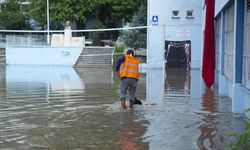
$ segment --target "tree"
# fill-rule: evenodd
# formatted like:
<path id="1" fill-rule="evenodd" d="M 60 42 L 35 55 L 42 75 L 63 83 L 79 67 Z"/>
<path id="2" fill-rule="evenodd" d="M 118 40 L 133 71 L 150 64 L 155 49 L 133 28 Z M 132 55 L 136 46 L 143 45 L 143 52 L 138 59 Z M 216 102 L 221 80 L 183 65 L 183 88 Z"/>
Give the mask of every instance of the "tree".
<path id="1" fill-rule="evenodd" d="M 93 35 L 93 45 L 96 46 L 101 46 L 102 42 L 101 44 L 102 32 L 94 32 Z M 96 29 L 102 29 L 106 27 L 101 23 L 101 22 L 97 22 L 94 27 Z"/>
<path id="2" fill-rule="evenodd" d="M 138 6 L 140 6 L 140 3 L 146 4 L 146 0 L 125 0 L 127 1 L 123 0 L 111 0 L 111 2 L 110 2 L 112 6 L 112 16 L 115 17 L 124 19 L 125 22 L 130 22 L 132 19 L 132 17 L 138 9 Z"/>
<path id="3" fill-rule="evenodd" d="M 29 21 L 30 20 L 28 15 L 26 13 L 22 12 L 21 7 L 21 2 L 18 0 L 6 0 L 2 5 L 0 15 L 0 26 L 4 27 L 6 29 L 12 30 L 27 29 L 31 29 L 31 27 Z"/>
<path id="4" fill-rule="evenodd" d="M 136 50 L 140 48 L 146 48 L 146 38 L 147 34 L 146 33 L 146 29 L 136 29 L 132 30 L 127 30 L 122 32 L 122 39 L 126 45 L 127 46 L 132 48 Z M 134 27 L 135 26 L 145 26 L 147 23 L 147 11 L 145 6 L 143 5 L 145 4 L 141 4 L 138 11 L 136 15 L 134 15 L 131 24 L 130 22 L 130 26 Z"/>
<path id="5" fill-rule="evenodd" d="M 79 29 L 83 29 L 84 27 L 84 22 L 89 13 L 91 13 L 98 2 L 97 0 L 50 0 L 49 2 L 50 18 L 52 29 L 55 25 L 68 21 L 66 20 L 75 21 L 77 24 L 77 28 Z M 31 0 L 31 6 L 30 13 L 39 24 L 44 28 L 46 28 L 47 20 L 47 4 L 45 0 Z"/>
<path id="6" fill-rule="evenodd" d="M 109 20 L 115 20 L 120 19 L 120 20 L 124 19 L 126 21 L 130 21 L 132 17 L 137 10 L 141 0 L 125 0 L 127 1 L 121 0 L 50 0 L 49 8 L 50 12 L 50 20 L 53 30 L 53 26 L 69 20 L 77 23 L 77 29 L 84 29 L 86 20 L 91 17 L 94 13 L 98 15 L 98 19 L 106 26 L 107 26 L 105 21 L 108 16 Z M 46 15 L 46 0 L 31 0 L 30 14 L 45 30 L 47 22 Z M 145 1 L 147 0 L 142 0 Z"/>

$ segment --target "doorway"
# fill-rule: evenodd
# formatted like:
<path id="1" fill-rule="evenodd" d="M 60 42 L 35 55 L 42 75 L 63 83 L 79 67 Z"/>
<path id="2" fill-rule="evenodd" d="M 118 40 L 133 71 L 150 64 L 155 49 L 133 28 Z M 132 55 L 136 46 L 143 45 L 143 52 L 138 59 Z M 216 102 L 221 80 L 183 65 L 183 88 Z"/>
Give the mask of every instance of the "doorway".
<path id="1" fill-rule="evenodd" d="M 187 71 L 190 70 L 191 66 L 191 41 L 189 40 L 187 41 L 165 41 L 165 67 L 169 68 L 173 68 L 184 69 Z"/>
<path id="2" fill-rule="evenodd" d="M 165 90 L 166 94 L 176 94 L 178 93 L 172 92 L 177 90 L 179 95 L 190 95 L 190 78 L 191 58 L 191 41 L 165 41 Z"/>

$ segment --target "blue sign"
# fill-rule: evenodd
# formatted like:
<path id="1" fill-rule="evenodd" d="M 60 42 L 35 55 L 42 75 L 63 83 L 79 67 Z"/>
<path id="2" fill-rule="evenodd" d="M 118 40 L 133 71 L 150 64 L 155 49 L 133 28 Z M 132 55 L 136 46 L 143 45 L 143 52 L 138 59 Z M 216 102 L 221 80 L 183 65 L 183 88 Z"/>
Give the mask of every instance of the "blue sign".
<path id="1" fill-rule="evenodd" d="M 152 25 L 158 25 L 158 16 L 152 16 Z"/>

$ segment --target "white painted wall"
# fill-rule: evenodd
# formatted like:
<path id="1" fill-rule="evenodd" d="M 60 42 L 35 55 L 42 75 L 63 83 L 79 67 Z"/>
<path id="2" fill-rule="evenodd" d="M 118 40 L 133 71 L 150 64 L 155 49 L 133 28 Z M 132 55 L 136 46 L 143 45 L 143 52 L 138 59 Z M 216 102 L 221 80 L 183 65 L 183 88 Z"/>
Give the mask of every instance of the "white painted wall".
<path id="1" fill-rule="evenodd" d="M 228 0 L 215 0 L 215 16 L 217 16 L 225 5 L 230 1 Z"/>
<path id="2" fill-rule="evenodd" d="M 73 66 L 77 60 L 81 53 L 83 48 L 78 48 L 68 47 L 70 48 L 64 47 L 36 47 L 34 48 L 30 47 L 24 48 L 26 47 L 6 47 L 6 64 L 9 65 L 49 65 L 51 66 L 56 65 L 69 66 Z"/>
<path id="3" fill-rule="evenodd" d="M 147 88 L 146 86 L 147 94 L 147 98 L 146 96 L 147 101 L 161 102 L 164 98 L 164 74 L 165 70 L 163 69 L 148 69 L 147 72 Z"/>
<path id="4" fill-rule="evenodd" d="M 174 2 L 171 0 L 148 0 L 148 26 L 150 26 L 148 29 L 148 37 L 147 54 L 148 60 L 147 60 L 149 68 L 162 68 L 164 63 L 164 54 L 165 40 L 176 41 L 191 40 L 191 68 L 200 68 L 200 59 L 202 47 L 200 42 L 202 38 L 202 1 L 198 0 L 189 0 L 188 2 L 185 0 L 179 0 Z M 186 10 L 193 10 L 194 19 L 186 19 Z M 180 19 L 172 19 L 172 10 L 178 10 L 179 12 Z M 158 16 L 159 20 L 158 25 L 152 25 L 152 16 Z M 186 35 L 181 34 L 183 33 L 186 34 Z"/>
<path id="5" fill-rule="evenodd" d="M 233 80 L 223 75 L 220 75 L 218 71 L 216 74 L 216 75 L 218 79 L 217 84 L 219 84 L 219 94 L 224 96 L 228 96 L 231 98 L 232 102 L 232 109 L 233 113 L 238 114 L 243 114 L 250 118 L 250 113 L 245 111 L 246 109 L 250 108 L 250 100 L 249 102 L 250 97 L 250 93 L 243 85 L 239 83 L 235 83 L 235 76 Z M 215 16 L 217 16 L 224 8 L 227 4 L 228 4 L 229 0 L 216 0 L 215 3 Z M 234 53 L 236 50 L 236 48 L 234 48 Z M 235 10 L 237 8 L 235 4 Z M 238 11 L 234 12 L 237 13 L 237 12 Z M 235 38 L 234 41 L 235 43 Z"/>

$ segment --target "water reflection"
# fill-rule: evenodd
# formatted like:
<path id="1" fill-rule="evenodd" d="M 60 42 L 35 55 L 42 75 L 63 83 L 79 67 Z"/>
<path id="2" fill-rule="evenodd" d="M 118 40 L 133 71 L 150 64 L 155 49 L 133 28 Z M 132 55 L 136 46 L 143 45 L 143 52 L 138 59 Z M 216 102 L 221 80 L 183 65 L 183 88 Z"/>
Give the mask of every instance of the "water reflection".
<path id="1" fill-rule="evenodd" d="M 188 150 L 199 149 L 203 150 L 212 149 L 226 149 L 226 146 L 230 139 L 228 137 L 228 133 L 233 130 L 240 131 L 240 128 L 243 129 L 244 122 L 241 118 L 233 118 L 231 100 L 227 97 L 221 97 L 217 95 L 212 91 L 208 90 L 202 95 L 200 71 L 198 70 L 191 70 L 190 73 L 180 70 L 170 69 L 166 71 L 165 78 L 165 91 L 163 99 L 158 99 L 158 103 L 154 105 L 150 105 L 151 103 L 143 107 L 141 111 L 144 113 L 144 116 L 149 122 L 146 133 L 144 134 L 145 142 L 149 142 L 149 149 L 184 149 Z M 159 83 L 158 87 L 161 87 L 162 83 Z M 151 82 L 147 82 L 149 85 Z"/>
<path id="2" fill-rule="evenodd" d="M 67 95 L 67 93 L 84 93 L 85 87 L 84 81 L 81 80 L 73 68 L 67 67 L 60 67 L 38 66 L 6 66 L 6 88 L 7 90 L 6 95 L 6 99 L 17 99 L 15 98 L 24 99 L 41 99 L 43 94 L 45 97 L 45 99 L 48 103 L 51 100 L 60 98 L 60 93 L 63 95 Z"/>
<path id="3" fill-rule="evenodd" d="M 196 114 L 202 115 L 202 118 L 201 118 L 203 122 L 201 126 L 199 127 L 200 131 L 200 135 L 198 139 L 198 144 L 200 149 L 204 150 L 207 149 L 213 145 L 214 145 L 213 140 L 214 137 L 216 132 L 216 120 L 217 116 L 215 110 L 216 110 L 214 102 L 215 102 L 214 96 L 214 92 L 210 89 L 206 89 L 202 99 L 202 112 Z"/>
<path id="4" fill-rule="evenodd" d="M 147 70 L 147 85 L 146 83 L 147 89 L 147 100 L 150 101 L 158 101 L 163 99 L 164 97 L 164 70 L 162 69 L 149 69 L 151 70 Z"/>
<path id="5" fill-rule="evenodd" d="M 211 91 L 206 92 L 201 98 L 200 79 L 200 72 L 196 70 L 191 70 L 190 75 L 174 70 L 164 78 L 164 69 L 147 69 L 147 74 L 141 74 L 138 84 L 137 97 L 143 101 L 143 105 L 135 106 L 133 110 L 119 110 L 119 80 L 113 77 L 113 72 L 112 68 L 78 68 L 78 69 L 59 67 L 39 67 L 9 66 L 6 68 L 1 68 L 0 73 L 0 149 L 101 149 L 105 150 L 116 149 L 157 149 L 161 150 L 170 149 L 176 150 L 183 149 L 187 150 L 200 149 L 225 149 L 228 140 L 227 133 L 232 130 L 237 130 L 243 129 L 244 121 L 239 118 L 234 118 L 232 114 L 232 106 L 228 97 L 221 97 Z"/>
<path id="6" fill-rule="evenodd" d="M 166 68 L 165 71 L 165 89 L 167 93 L 171 94 L 175 94 L 175 90 L 176 91 L 184 91 L 180 93 L 176 93 L 177 94 L 181 94 L 190 95 L 190 70 L 187 70 L 187 71 L 183 69 L 176 69 Z"/>
<path id="7" fill-rule="evenodd" d="M 111 113 L 106 109 L 114 105 L 115 107 L 119 100 L 119 82 L 113 79 L 113 75 L 112 68 L 83 68 L 76 69 L 65 67 L 20 66 L 7 66 L 6 69 L 2 69 L 0 73 L 1 77 L 0 88 L 0 149 L 57 149 L 120 149 L 121 144 L 116 143 L 122 143 L 128 138 L 134 139 L 141 149 L 145 149 L 146 145 L 142 144 L 140 137 L 143 133 L 145 129 L 138 120 L 133 126 L 134 119 L 132 114 L 127 116 L 123 117 L 125 121 L 119 121 L 121 118 L 119 109 L 115 109 L 115 111 Z M 141 75 L 142 79 L 138 86 L 138 97 L 145 99 L 145 75 Z M 132 134 L 131 136 L 126 134 L 127 132 Z"/>
<path id="8" fill-rule="evenodd" d="M 235 131 L 239 133 L 242 133 L 244 126 L 245 122 L 243 118 L 237 117 L 233 117 L 232 108 L 232 104 L 229 98 L 227 97 L 221 97 L 217 96 L 216 92 L 211 90 L 212 89 L 206 89 L 203 95 L 202 100 L 202 104 L 201 102 L 202 107 L 200 111 L 196 111 L 195 114 L 199 114 L 201 121 L 198 128 L 200 130 L 200 134 L 197 140 L 197 143 L 199 147 L 199 149 L 203 150 L 216 149 L 227 149 L 227 144 L 230 140 L 229 136 L 228 135 L 230 131 Z"/>
<path id="9" fill-rule="evenodd" d="M 144 132 L 142 126 L 134 121 L 134 116 L 132 115 L 135 115 L 133 111 L 128 111 L 130 112 L 126 112 L 120 113 L 120 120 L 121 128 L 118 132 L 119 140 L 118 145 L 119 143 L 119 149 L 122 150 L 142 150 L 146 148 L 146 144 L 144 144 L 140 141 L 140 137 L 143 136 Z"/>

